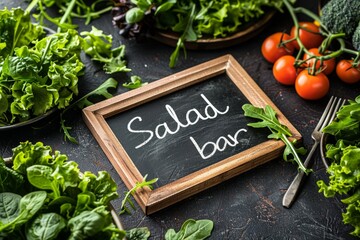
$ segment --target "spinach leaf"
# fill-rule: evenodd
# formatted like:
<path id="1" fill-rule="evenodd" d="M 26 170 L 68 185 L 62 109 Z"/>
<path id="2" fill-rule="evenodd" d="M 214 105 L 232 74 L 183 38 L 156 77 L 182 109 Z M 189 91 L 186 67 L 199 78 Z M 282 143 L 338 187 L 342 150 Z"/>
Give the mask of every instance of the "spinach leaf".
<path id="1" fill-rule="evenodd" d="M 60 215 L 56 213 L 44 213 L 35 218 L 36 219 L 30 223 L 32 224 L 27 225 L 26 230 L 26 238 L 29 240 L 50 240 L 57 239 L 57 238 L 59 234 L 66 226 L 66 220 Z"/>
<path id="2" fill-rule="evenodd" d="M 17 172 L 6 166 L 4 161 L 1 156 L 0 159 L 0 193 L 5 192 L 17 192 L 22 193 L 24 189 L 24 183 L 25 181 L 23 175 L 22 175 Z"/>
<path id="3" fill-rule="evenodd" d="M 18 216 L 20 212 L 19 205 L 20 199 L 21 201 L 21 196 L 17 194 L 9 192 L 1 192 L 0 195 L 0 228 L 2 224 L 3 225 L 10 223 L 15 220 Z"/>
<path id="4" fill-rule="evenodd" d="M 126 21 L 131 24 L 134 23 L 141 21 L 144 17 L 145 16 L 145 12 L 140 8 L 139 7 L 135 7 L 130 9 L 129 10 L 126 14 Z"/>
<path id="5" fill-rule="evenodd" d="M 18 207 L 19 209 L 18 215 L 11 221 L 5 224 L 1 225 L 0 226 L 0 232 L 4 231 L 5 232 L 11 232 L 15 230 L 15 229 L 28 222 L 37 212 L 44 205 L 47 195 L 45 191 L 35 191 L 27 194 L 23 197 L 20 199 Z M 13 203 L 11 203 L 11 204 L 13 208 Z"/>
<path id="6" fill-rule="evenodd" d="M 38 64 L 40 60 L 40 56 L 36 54 L 31 54 L 27 46 L 23 46 L 15 50 L 15 56 L 8 55 L 4 61 L 2 70 L 4 75 L 13 79 L 27 81 L 32 81 L 37 78 L 39 78 L 39 74 L 40 70 Z"/>
<path id="7" fill-rule="evenodd" d="M 68 221 L 68 226 L 71 232 L 71 234 L 68 239 L 70 240 L 73 239 L 85 239 L 93 236 L 99 232 L 106 226 L 106 222 L 103 216 L 95 211 L 83 211 L 78 215 L 72 218 Z"/>
<path id="8" fill-rule="evenodd" d="M 288 138 L 292 135 L 288 128 L 280 123 L 276 116 L 276 112 L 268 105 L 263 108 L 259 108 L 254 106 L 250 104 L 244 104 L 242 107 L 244 111 L 244 115 L 250 117 L 260 120 L 262 121 L 258 122 L 250 123 L 247 125 L 256 128 L 267 128 L 272 132 L 267 138 L 277 139 L 281 139 L 285 144 L 285 148 L 283 154 L 283 159 L 286 161 L 296 162 L 299 169 L 307 174 L 312 171 L 304 166 L 301 160 L 297 154 L 302 154 L 302 155 L 306 153 L 306 149 L 302 147 L 298 148 L 295 147 L 296 141 L 291 142 Z"/>
<path id="9" fill-rule="evenodd" d="M 147 240 L 150 236 L 151 234 L 147 227 L 140 227 L 142 228 L 137 228 L 131 229 L 126 231 L 126 238 L 132 240 Z"/>
<path id="10" fill-rule="evenodd" d="M 187 219 L 183 224 L 178 233 L 174 229 L 170 229 L 166 232 L 165 236 L 165 240 L 179 240 L 183 239 L 194 240 L 200 240 L 205 239 L 210 236 L 213 228 L 213 222 L 210 220 L 201 220 Z"/>

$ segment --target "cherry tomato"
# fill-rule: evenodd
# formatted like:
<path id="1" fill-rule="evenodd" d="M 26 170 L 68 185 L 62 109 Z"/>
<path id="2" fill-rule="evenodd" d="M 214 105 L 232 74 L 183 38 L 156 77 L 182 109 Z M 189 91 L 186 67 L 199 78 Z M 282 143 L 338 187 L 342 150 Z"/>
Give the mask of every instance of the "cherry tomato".
<path id="1" fill-rule="evenodd" d="M 297 74 L 297 70 L 294 65 L 295 61 L 295 57 L 294 57 L 290 55 L 286 55 L 281 57 L 277 60 L 276 61 L 273 66 L 273 74 L 275 79 L 280 83 L 286 85 L 294 85 L 295 83 L 296 78 Z"/>
<path id="2" fill-rule="evenodd" d="M 352 84 L 356 83 L 360 81 L 360 70 L 357 68 L 355 68 L 351 65 L 353 64 L 353 60 L 343 60 L 339 61 L 336 67 L 336 71 L 337 75 L 343 82 L 347 83 Z"/>
<path id="3" fill-rule="evenodd" d="M 319 73 L 315 75 L 309 75 L 308 70 L 304 70 L 299 73 L 299 74 L 296 79 L 295 84 L 295 89 L 298 95 L 304 99 L 309 100 L 316 100 L 320 99 L 325 96 L 328 92 L 330 87 L 330 84 L 328 79 L 326 75 L 322 73 Z"/>
<path id="4" fill-rule="evenodd" d="M 322 56 L 322 54 L 320 54 L 318 49 L 317 48 L 313 48 L 308 50 L 309 52 L 309 54 L 305 53 L 303 57 L 303 60 L 310 59 L 306 61 L 307 65 L 311 68 L 313 65 L 315 61 L 315 58 L 308 59 L 312 56 Z M 322 68 L 322 73 L 326 74 L 324 75 L 329 75 L 335 68 L 336 63 L 334 58 L 330 59 L 325 61 L 323 61 Z M 319 70 L 321 64 L 319 60 L 316 63 L 316 69 Z"/>
<path id="5" fill-rule="evenodd" d="M 294 46 L 290 42 L 286 44 L 282 45 L 280 44 L 286 40 L 290 40 L 290 36 L 289 35 L 285 33 L 277 32 L 267 37 L 262 44 L 261 50 L 263 55 L 265 59 L 271 63 L 273 63 L 279 58 L 282 56 L 287 55 L 292 55 L 294 51 Z"/>
<path id="6" fill-rule="evenodd" d="M 306 49 L 317 48 L 320 46 L 324 38 L 323 37 L 319 32 L 319 27 L 313 23 L 311 22 L 299 22 L 299 27 L 300 25 L 298 36 L 300 40 Z M 291 39 L 295 37 L 296 30 L 295 26 L 293 26 L 290 32 Z M 296 40 L 292 42 L 296 49 L 300 48 L 298 43 Z"/>

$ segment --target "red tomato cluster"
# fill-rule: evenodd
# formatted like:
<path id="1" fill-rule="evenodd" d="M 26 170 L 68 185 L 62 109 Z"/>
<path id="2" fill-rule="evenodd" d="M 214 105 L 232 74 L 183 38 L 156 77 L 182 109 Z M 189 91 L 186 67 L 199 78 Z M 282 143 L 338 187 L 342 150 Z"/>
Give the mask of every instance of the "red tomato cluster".
<path id="1" fill-rule="evenodd" d="M 322 56 L 318 49 L 324 38 L 319 33 L 319 27 L 315 24 L 311 22 L 299 22 L 300 28 L 297 35 L 298 40 L 296 40 L 296 30 L 295 26 L 291 29 L 290 34 L 277 32 L 271 35 L 264 40 L 261 50 L 262 54 L 267 61 L 273 64 L 273 74 L 275 79 L 280 83 L 286 85 L 294 85 L 296 91 L 299 96 L 307 100 L 316 100 L 325 96 L 329 90 L 330 86 L 329 80 L 327 76 L 336 69 L 336 74 L 343 82 L 351 84 L 360 81 L 360 68 L 354 68 L 352 60 L 340 60 L 337 64 L 334 58 L 328 59 L 321 62 L 318 60 L 316 61 L 314 56 Z M 299 40 L 307 51 L 302 58 L 303 64 L 298 67 L 294 56 L 295 51 L 300 49 Z M 315 69 L 316 73 L 312 74 L 310 69 Z"/>

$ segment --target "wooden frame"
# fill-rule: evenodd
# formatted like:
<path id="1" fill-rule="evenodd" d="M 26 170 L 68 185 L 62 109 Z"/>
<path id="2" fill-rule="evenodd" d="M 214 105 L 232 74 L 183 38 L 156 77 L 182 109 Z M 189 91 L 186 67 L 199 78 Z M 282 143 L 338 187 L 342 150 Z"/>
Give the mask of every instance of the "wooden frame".
<path id="1" fill-rule="evenodd" d="M 110 128 L 105 119 L 163 96 L 224 73 L 228 76 L 250 102 L 252 104 L 259 107 L 263 107 L 268 104 L 276 111 L 280 122 L 288 127 L 292 133 L 294 139 L 301 140 L 301 135 L 292 125 L 252 79 L 231 55 L 226 55 L 169 76 L 144 86 L 119 95 L 88 107 L 83 110 L 83 114 L 85 122 L 127 187 L 130 189 L 138 182 L 142 181 L 143 177 L 134 164 L 123 147 Z M 199 192 L 275 158 L 281 155 L 285 145 L 282 141 L 272 140 L 267 140 L 262 143 L 207 167 L 153 190 L 148 188 L 140 189 L 134 196 L 139 205 L 146 214 L 150 214 L 162 209 Z"/>

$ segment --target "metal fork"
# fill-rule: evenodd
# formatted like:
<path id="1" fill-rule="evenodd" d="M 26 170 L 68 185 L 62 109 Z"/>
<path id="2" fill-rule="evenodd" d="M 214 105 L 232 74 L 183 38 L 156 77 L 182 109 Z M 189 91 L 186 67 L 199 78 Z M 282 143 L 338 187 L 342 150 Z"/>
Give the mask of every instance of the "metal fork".
<path id="1" fill-rule="evenodd" d="M 329 101 L 318 123 L 312 133 L 311 136 L 314 141 L 314 143 L 305 161 L 304 162 L 304 166 L 307 168 L 313 155 L 319 144 L 322 134 L 323 136 L 322 129 L 326 126 L 335 118 L 336 114 L 340 107 L 344 104 L 346 100 L 336 97 L 332 96 Z M 302 183 L 305 175 L 303 171 L 299 171 L 284 195 L 282 205 L 287 208 L 290 208 L 296 197 Z"/>

